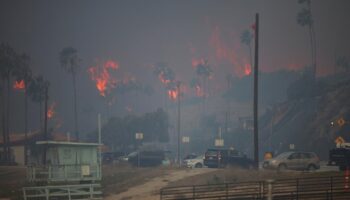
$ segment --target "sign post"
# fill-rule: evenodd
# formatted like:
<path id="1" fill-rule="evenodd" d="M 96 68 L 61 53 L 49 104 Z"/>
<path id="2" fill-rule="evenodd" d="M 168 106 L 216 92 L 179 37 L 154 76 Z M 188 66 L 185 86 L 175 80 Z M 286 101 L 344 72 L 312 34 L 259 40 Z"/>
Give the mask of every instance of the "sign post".
<path id="1" fill-rule="evenodd" d="M 138 148 L 137 146 L 138 150 L 136 151 L 138 151 L 137 156 L 138 154 L 138 164 L 137 165 L 139 169 L 140 165 L 140 156 L 139 143 L 140 143 L 142 139 L 143 139 L 143 133 L 139 133 L 141 132 L 135 134 L 135 139 L 138 141 L 140 141 L 140 142 L 136 142 L 138 143 Z"/>

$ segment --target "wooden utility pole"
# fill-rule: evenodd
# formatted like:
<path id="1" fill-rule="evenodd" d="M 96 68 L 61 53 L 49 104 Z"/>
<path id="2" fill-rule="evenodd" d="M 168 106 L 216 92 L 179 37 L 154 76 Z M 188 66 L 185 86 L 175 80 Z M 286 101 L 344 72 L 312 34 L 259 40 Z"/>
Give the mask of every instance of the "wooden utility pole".
<path id="1" fill-rule="evenodd" d="M 260 14 L 256 13 L 255 32 L 255 49 L 254 68 L 254 115 L 254 156 L 255 166 L 258 170 L 259 164 L 259 153 L 258 134 L 258 72 L 259 74 L 258 66 L 259 54 L 258 56 L 259 50 L 259 15 Z"/>

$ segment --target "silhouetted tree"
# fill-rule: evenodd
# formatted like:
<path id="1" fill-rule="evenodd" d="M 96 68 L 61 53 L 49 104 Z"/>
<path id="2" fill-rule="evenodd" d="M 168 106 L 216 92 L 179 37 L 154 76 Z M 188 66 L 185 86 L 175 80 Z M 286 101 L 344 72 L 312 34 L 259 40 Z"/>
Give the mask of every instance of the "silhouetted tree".
<path id="1" fill-rule="evenodd" d="M 46 79 L 45 81 L 42 75 L 38 75 L 40 76 L 33 77 L 31 82 L 28 87 L 28 92 L 31 97 L 32 101 L 33 101 L 39 104 L 39 115 L 40 129 L 42 133 L 43 131 L 43 119 L 42 115 L 43 111 L 42 112 L 43 103 L 45 100 L 45 93 L 46 87 L 50 86 L 49 85 L 49 83 Z"/>
<path id="2" fill-rule="evenodd" d="M 78 126 L 77 107 L 77 94 L 76 81 L 77 75 L 80 65 L 79 65 L 81 60 L 80 59 L 77 54 L 77 50 L 71 47 L 65 47 L 60 53 L 60 63 L 63 68 L 69 73 L 72 75 L 73 84 L 74 100 L 74 117 L 75 135 L 76 137 L 79 141 L 79 130 Z"/>
<path id="3" fill-rule="evenodd" d="M 253 35 L 250 30 L 246 30 L 242 32 L 240 39 L 241 39 L 241 43 L 245 45 L 247 45 L 247 46 L 249 50 L 250 62 L 251 67 L 253 63 L 252 50 L 252 43 Z"/>
<path id="4" fill-rule="evenodd" d="M 16 60 L 17 66 L 14 71 L 14 76 L 16 77 L 17 81 L 23 81 L 24 83 L 24 124 L 25 144 L 24 152 L 25 160 L 25 165 L 27 165 L 28 157 L 27 159 L 27 154 L 28 142 L 27 144 L 28 136 L 27 138 L 28 130 L 28 85 L 30 84 L 32 76 L 32 72 L 29 66 L 29 61 L 30 59 L 28 55 L 24 54 L 23 54 L 19 56 L 18 55 Z"/>
<path id="5" fill-rule="evenodd" d="M 302 8 L 302 10 L 298 13 L 297 18 L 297 23 L 303 27 L 306 26 L 310 29 L 309 30 L 311 53 L 312 70 L 313 78 L 315 78 L 316 74 L 316 43 L 314 27 L 314 22 L 311 9 L 311 1 L 309 0 L 299 0 L 298 3 L 301 4 L 305 5 L 307 7 Z"/>
<path id="6" fill-rule="evenodd" d="M 16 64 L 17 54 L 13 48 L 7 44 L 3 43 L 1 44 L 0 45 L 0 77 L 2 82 L 1 83 L 3 87 L 4 88 L 2 89 L 7 88 L 7 95 L 5 95 L 5 91 L 2 93 L 3 97 L 2 109 L 3 113 L 2 112 L 3 131 L 4 149 L 5 159 L 8 160 L 10 159 L 10 149 L 8 145 L 9 145 L 10 139 L 9 135 L 10 135 L 10 107 L 11 85 L 11 78 L 15 69 L 17 66 Z"/>

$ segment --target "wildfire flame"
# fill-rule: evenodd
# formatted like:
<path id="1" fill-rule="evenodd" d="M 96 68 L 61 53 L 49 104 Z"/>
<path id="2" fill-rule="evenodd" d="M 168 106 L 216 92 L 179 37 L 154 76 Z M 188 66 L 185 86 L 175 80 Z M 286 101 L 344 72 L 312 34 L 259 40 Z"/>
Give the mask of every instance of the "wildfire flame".
<path id="1" fill-rule="evenodd" d="M 13 88 L 17 90 L 21 90 L 25 88 L 25 84 L 24 80 L 18 80 L 20 81 L 15 81 L 14 86 L 13 84 Z"/>
<path id="2" fill-rule="evenodd" d="M 109 60 L 105 62 L 100 67 L 99 65 L 91 67 L 87 70 L 90 75 L 92 80 L 96 82 L 96 87 L 98 90 L 101 96 L 106 96 L 106 91 L 111 88 L 115 88 L 117 83 L 117 80 L 110 75 L 110 70 L 116 70 L 119 68 L 119 64 L 113 60 Z"/>
<path id="3" fill-rule="evenodd" d="M 53 102 L 49 107 L 47 111 L 47 116 L 49 119 L 53 118 L 56 113 L 55 110 L 56 106 L 56 102 Z"/>
<path id="4" fill-rule="evenodd" d="M 212 34 L 210 38 L 209 43 L 213 49 L 214 49 L 216 62 L 227 62 L 231 64 L 234 68 L 235 74 L 241 77 L 244 76 L 250 75 L 252 71 L 249 62 L 244 57 L 239 55 L 239 46 L 235 46 L 235 45 L 231 46 L 224 42 L 221 36 L 220 27 L 216 26 L 212 33 Z M 252 28 L 253 30 L 253 25 Z M 239 67 L 242 66 L 244 67 Z"/>
<path id="5" fill-rule="evenodd" d="M 178 92 L 175 88 L 174 90 L 168 90 L 168 95 L 171 100 L 176 100 L 178 97 Z"/>
<path id="6" fill-rule="evenodd" d="M 247 63 L 247 64 L 244 65 L 244 73 L 246 76 L 251 75 L 252 72 L 251 65 Z"/>

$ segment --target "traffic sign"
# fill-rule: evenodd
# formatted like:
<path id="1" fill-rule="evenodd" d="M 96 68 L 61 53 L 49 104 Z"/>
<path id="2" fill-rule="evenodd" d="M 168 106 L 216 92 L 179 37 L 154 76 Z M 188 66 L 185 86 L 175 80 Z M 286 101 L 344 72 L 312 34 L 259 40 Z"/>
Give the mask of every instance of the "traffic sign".
<path id="1" fill-rule="evenodd" d="M 136 132 L 135 137 L 137 140 L 142 140 L 143 138 L 143 133 L 137 133 Z"/>
<path id="2" fill-rule="evenodd" d="M 190 141 L 190 137 L 188 136 L 183 136 L 182 138 L 182 142 L 185 143 L 189 143 Z"/>
<path id="3" fill-rule="evenodd" d="M 342 118 L 341 118 L 337 120 L 337 124 L 340 126 L 343 126 L 345 124 L 345 120 Z"/>
<path id="4" fill-rule="evenodd" d="M 224 146 L 224 140 L 222 139 L 216 139 L 215 142 L 215 146 L 220 147 Z"/>

